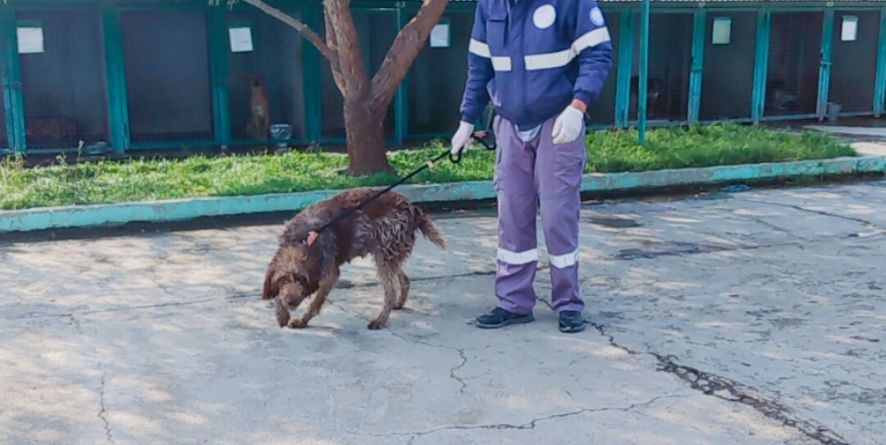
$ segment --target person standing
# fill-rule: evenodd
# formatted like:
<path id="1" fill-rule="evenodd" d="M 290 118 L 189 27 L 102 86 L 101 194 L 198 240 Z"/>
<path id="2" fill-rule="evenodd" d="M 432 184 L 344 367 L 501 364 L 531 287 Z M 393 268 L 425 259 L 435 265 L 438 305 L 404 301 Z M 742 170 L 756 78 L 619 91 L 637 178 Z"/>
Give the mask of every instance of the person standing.
<path id="1" fill-rule="evenodd" d="M 468 77 L 461 106 L 461 122 L 451 141 L 451 153 L 458 154 L 469 145 L 475 124 L 491 100 L 497 114 L 493 124 L 497 145 L 495 183 L 498 195 L 499 237 L 495 291 L 500 303 L 492 311 L 476 317 L 476 326 L 483 328 L 495 328 L 532 321 L 536 296 L 533 286 L 538 258 L 537 248 L 536 217 L 540 210 L 551 268 L 552 302 L 559 315 L 559 329 L 570 334 L 585 329 L 584 308 L 578 277 L 580 189 L 586 156 L 584 114 L 599 96 L 611 68 L 612 46 L 603 14 L 595 0 L 479 0 L 469 47 Z"/>

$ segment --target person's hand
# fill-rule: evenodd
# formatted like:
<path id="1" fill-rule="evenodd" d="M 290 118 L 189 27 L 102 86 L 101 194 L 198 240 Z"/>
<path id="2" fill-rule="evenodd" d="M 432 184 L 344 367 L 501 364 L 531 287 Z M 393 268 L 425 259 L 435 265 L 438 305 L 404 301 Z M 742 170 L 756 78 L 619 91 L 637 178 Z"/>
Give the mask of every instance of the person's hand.
<path id="1" fill-rule="evenodd" d="M 450 155 L 456 156 L 460 153 L 470 144 L 474 125 L 466 122 L 460 122 L 458 129 L 451 139 L 451 144 Z"/>
<path id="2" fill-rule="evenodd" d="M 552 133 L 553 144 L 565 144 L 573 142 L 580 136 L 583 126 L 584 112 L 572 105 L 570 105 L 563 111 L 555 121 Z"/>

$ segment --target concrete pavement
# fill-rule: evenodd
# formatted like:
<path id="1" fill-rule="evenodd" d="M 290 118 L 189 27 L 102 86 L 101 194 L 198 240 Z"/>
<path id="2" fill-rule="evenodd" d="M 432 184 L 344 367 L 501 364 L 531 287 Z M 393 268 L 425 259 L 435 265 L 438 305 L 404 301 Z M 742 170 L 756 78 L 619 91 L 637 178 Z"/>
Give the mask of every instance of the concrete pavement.
<path id="1" fill-rule="evenodd" d="M 586 205 L 582 215 L 582 277 L 593 329 L 570 337 L 557 332 L 555 315 L 540 301 L 533 324 L 483 332 L 467 324 L 471 317 L 491 307 L 496 227 L 494 213 L 482 211 L 435 215 L 451 246 L 445 254 L 423 240 L 407 268 L 414 282 L 408 309 L 393 314 L 387 330 L 373 333 L 364 327 L 382 301 L 369 262 L 350 265 L 326 309 L 303 331 L 277 329 L 272 308 L 257 297 L 281 224 L 58 241 L 0 243 L 0 444 L 157 444 L 180 443 L 242 444 L 457 444 L 474 443 L 609 444 L 881 444 L 886 430 L 886 181 L 862 183 Z M 546 298 L 550 285 L 546 270 L 538 273 L 537 291 Z"/>

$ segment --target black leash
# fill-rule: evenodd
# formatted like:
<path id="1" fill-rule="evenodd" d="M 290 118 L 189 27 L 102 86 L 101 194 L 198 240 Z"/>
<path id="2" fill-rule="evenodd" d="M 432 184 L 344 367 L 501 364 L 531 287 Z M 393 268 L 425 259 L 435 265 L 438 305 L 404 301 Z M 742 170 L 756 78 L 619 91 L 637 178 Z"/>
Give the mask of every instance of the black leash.
<path id="1" fill-rule="evenodd" d="M 312 246 L 321 233 L 373 202 L 396 187 L 401 185 L 425 170 L 433 168 L 434 164 L 448 156 L 450 161 L 454 164 L 460 163 L 464 149 L 463 149 L 454 156 L 449 149 L 423 164 L 423 165 L 389 186 L 362 201 L 355 207 L 341 213 L 329 222 L 318 228 L 310 231 L 306 239 L 302 240 L 303 245 Z M 488 135 L 488 131 L 480 131 L 471 135 L 471 138 L 482 145 L 486 150 L 496 150 L 496 145 L 493 139 L 492 145 L 484 139 Z"/>

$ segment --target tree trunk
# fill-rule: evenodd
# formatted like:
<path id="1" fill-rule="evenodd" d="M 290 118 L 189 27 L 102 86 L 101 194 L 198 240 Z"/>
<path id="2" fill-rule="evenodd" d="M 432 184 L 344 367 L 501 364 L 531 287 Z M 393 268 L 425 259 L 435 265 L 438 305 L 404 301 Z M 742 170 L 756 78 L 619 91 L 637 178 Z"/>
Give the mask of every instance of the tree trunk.
<path id="1" fill-rule="evenodd" d="M 374 112 L 369 105 L 369 99 L 359 99 L 345 100 L 344 115 L 347 139 L 347 149 L 350 161 L 348 170 L 348 174 L 352 176 L 360 176 L 374 173 L 394 172 L 386 157 L 384 131 L 384 112 Z"/>

